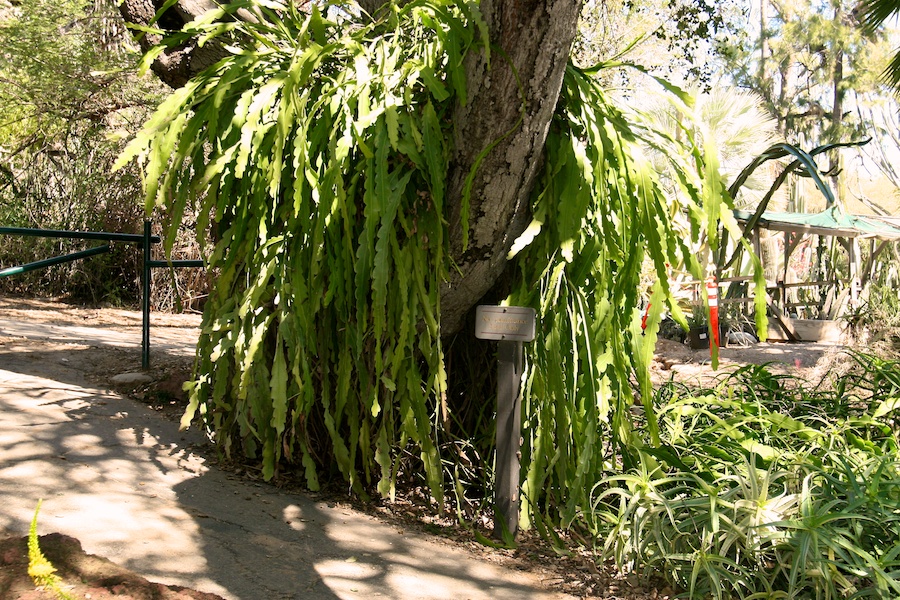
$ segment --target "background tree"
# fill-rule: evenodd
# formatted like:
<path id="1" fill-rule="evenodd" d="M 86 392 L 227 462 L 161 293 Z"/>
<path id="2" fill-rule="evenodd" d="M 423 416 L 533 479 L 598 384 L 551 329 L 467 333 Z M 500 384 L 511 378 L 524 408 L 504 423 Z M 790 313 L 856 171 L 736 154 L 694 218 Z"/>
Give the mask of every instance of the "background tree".
<path id="1" fill-rule="evenodd" d="M 762 94 L 769 111 L 778 123 L 778 130 L 787 142 L 805 148 L 866 138 L 873 123 L 863 118 L 866 97 L 879 91 L 878 75 L 883 67 L 882 59 L 885 38 L 862 27 L 856 3 L 839 1 L 824 3 L 785 3 L 762 0 L 749 15 L 743 37 L 737 37 L 738 43 L 720 45 L 720 53 L 726 60 L 726 72 L 738 85 Z M 839 201 L 847 197 L 843 152 L 834 151 L 828 154 L 829 163 L 823 170 L 832 175 L 832 184 Z"/>
<path id="2" fill-rule="evenodd" d="M 121 148 L 124 139 L 142 123 L 161 96 L 155 82 L 136 83 L 134 75 L 139 57 L 125 45 L 124 24 L 112 5 L 102 2 L 91 4 L 27 0 L 20 3 L 0 5 L 0 105 L 4 108 L 0 123 L 0 222 L 6 225 L 63 229 L 104 229 L 118 231 L 138 231 L 142 215 L 137 200 L 141 189 L 137 169 L 124 170 L 110 177 L 109 170 Z M 112 254 L 93 259 L 90 270 L 79 264 L 64 265 L 48 270 L 0 280 L 4 288 L 50 295 L 67 295 L 84 300 L 122 302 L 135 298 L 139 288 L 136 256 L 117 247 Z M 0 250 L 0 261 L 5 267 L 74 250 L 77 242 L 4 237 Z"/>
<path id="3" fill-rule="evenodd" d="M 587 66 L 616 57 L 641 67 L 680 84 L 687 81 L 705 92 L 714 81 L 717 72 L 716 49 L 727 48 L 729 39 L 739 32 L 745 6 L 734 0 L 721 0 L 713 2 L 686 0 L 611 0 L 585 2 L 582 12 L 579 33 L 573 48 L 573 57 L 577 64 Z M 630 77 L 638 74 L 628 71 L 616 73 L 620 77 Z M 621 89 L 637 89 L 635 84 L 618 85 Z M 611 82 L 615 87 L 619 82 Z"/>

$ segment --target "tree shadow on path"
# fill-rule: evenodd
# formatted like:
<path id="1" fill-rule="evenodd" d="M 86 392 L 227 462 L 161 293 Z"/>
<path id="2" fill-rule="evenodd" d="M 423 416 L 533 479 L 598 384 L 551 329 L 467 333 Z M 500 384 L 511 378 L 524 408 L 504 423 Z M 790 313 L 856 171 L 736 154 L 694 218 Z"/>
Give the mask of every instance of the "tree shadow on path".
<path id="1" fill-rule="evenodd" d="M 542 590 L 532 574 L 506 570 L 429 537 L 403 532 L 372 517 L 211 468 L 202 455 L 207 451 L 205 438 L 197 432 L 184 432 L 144 405 L 114 393 L 100 390 L 86 381 L 78 365 L 91 360 L 91 349 L 31 354 L 9 353 L 0 345 L 0 498 L 5 510 L 0 513 L 0 529 L 23 536 L 39 499 L 44 498 L 39 524 L 40 533 L 59 532 L 79 539 L 87 552 L 103 556 L 156 582 L 181 585 L 235 599 L 328 599 L 341 597 L 513 599 L 562 597 Z M 53 377 L 42 376 L 41 364 L 54 363 Z"/>

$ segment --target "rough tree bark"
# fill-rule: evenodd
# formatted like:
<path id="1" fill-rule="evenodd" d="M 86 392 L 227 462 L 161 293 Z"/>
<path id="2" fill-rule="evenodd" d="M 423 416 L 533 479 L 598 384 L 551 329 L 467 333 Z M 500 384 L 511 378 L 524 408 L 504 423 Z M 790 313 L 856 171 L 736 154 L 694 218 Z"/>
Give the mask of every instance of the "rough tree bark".
<path id="1" fill-rule="evenodd" d="M 509 248 L 527 226 L 530 219 L 529 200 L 540 165 L 551 118 L 556 105 L 581 9 L 581 0 L 482 0 L 481 9 L 489 26 L 493 49 L 489 70 L 482 55 L 470 55 L 467 67 L 470 102 L 457 108 L 454 115 L 456 152 L 449 177 L 451 255 L 454 267 L 441 295 L 441 327 L 445 336 L 458 330 L 466 313 L 492 286 L 504 269 Z M 496 143 L 479 167 L 471 189 L 469 246 L 463 249 L 460 210 L 465 180 L 481 152 Z"/>
<path id="2" fill-rule="evenodd" d="M 193 76 L 225 56 L 225 51 L 218 43 L 211 43 L 199 48 L 194 41 L 166 51 L 155 60 L 151 68 L 161 81 L 174 88 L 181 87 Z M 157 26 L 166 30 L 179 30 L 183 25 L 216 6 L 214 0 L 178 0 L 157 22 Z M 118 5 L 119 11 L 126 23 L 148 26 L 158 11 L 164 4 L 166 0 L 124 0 Z M 144 53 L 159 43 L 161 37 L 156 34 L 138 35 L 134 37 Z"/>
<path id="3" fill-rule="evenodd" d="M 529 199 L 543 156 L 544 145 L 577 27 L 582 0 L 481 0 L 481 10 L 489 26 L 492 49 L 489 68 L 483 54 L 470 54 L 467 66 L 469 98 L 467 104 L 458 106 L 454 115 L 456 150 L 450 165 L 447 202 L 450 208 L 451 277 L 441 291 L 442 335 L 454 334 L 462 325 L 465 314 L 484 296 L 503 272 L 510 247 L 530 221 Z M 166 83 L 175 88 L 223 55 L 221 48 L 211 45 L 200 48 L 190 44 L 162 55 L 151 68 Z M 212 0 L 179 0 L 159 22 L 167 29 L 177 28 L 212 6 Z M 147 25 L 164 0 L 122 0 L 120 11 L 127 22 Z M 473 179 L 470 193 L 469 244 L 463 248 L 461 210 L 465 181 L 481 154 L 489 148 Z M 383 0 L 360 0 L 363 7 L 371 14 Z M 159 40 L 149 35 L 139 39 L 145 51 Z"/>

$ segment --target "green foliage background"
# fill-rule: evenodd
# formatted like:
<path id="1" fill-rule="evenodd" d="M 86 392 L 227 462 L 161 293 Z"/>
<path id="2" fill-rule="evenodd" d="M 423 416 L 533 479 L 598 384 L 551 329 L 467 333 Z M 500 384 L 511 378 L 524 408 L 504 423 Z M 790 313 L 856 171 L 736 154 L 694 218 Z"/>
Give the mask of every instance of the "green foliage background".
<path id="1" fill-rule="evenodd" d="M 12 6 L 0 5 L 0 107 L 0 225 L 35 228 L 140 232 L 142 218 L 140 173 L 134 167 L 111 174 L 111 167 L 123 147 L 123 139 L 132 136 L 162 97 L 158 84 L 134 77 L 139 57 L 117 37 L 114 23 L 122 21 L 111 4 L 24 0 Z M 72 263 L 11 278 L 0 279 L 0 289 L 40 296 L 67 296 L 72 299 L 124 303 L 138 299 L 138 254 L 130 247 L 116 246 L 111 253 L 84 262 Z M 12 266 L 85 248 L 84 242 L 4 236 L 0 240 L 0 267 Z"/>
<path id="2" fill-rule="evenodd" d="M 439 287 L 449 269 L 446 182 L 452 135 L 451 108 L 466 99 L 465 53 L 490 51 L 477 3 L 419 0 L 398 7 L 389 3 L 373 20 L 338 5 L 299 13 L 293 4 L 238 1 L 203 16 L 167 40 L 172 45 L 187 36 L 217 37 L 230 44 L 234 53 L 171 95 L 118 162 L 138 160 L 145 170 L 148 207 L 165 206 L 175 226 L 191 207 L 210 217 L 214 231 L 208 264 L 217 281 L 206 309 L 186 424 L 198 418 L 213 432 L 222 453 L 261 459 L 267 479 L 288 463 L 301 464 L 311 489 L 337 471 L 357 494 L 393 495 L 398 477 L 422 471 L 434 499 L 443 507 L 447 473 L 457 480 L 468 456 L 483 456 L 479 469 L 490 471 L 491 421 L 482 404 L 447 402 L 448 377 L 465 377 L 459 370 L 448 374 L 440 325 Z M 533 200 L 534 221 L 515 245 L 513 290 L 507 301 L 538 309 L 540 333 L 528 350 L 524 397 L 526 522 L 570 524 L 588 507 L 591 483 L 623 461 L 632 463 L 642 443 L 632 431 L 631 408 L 637 397 L 644 403 L 652 440 L 656 438 L 648 370 L 661 311 L 668 302 L 666 263 L 686 263 L 700 276 L 700 265 L 690 240 L 705 236 L 714 249 L 720 212 L 727 204 L 713 157 L 714 139 L 697 142 L 688 126 L 676 138 L 642 125 L 642 116 L 616 108 L 592 77 L 598 70 L 622 65 L 600 65 L 589 71 L 569 67 L 546 149 L 546 164 Z M 669 158 L 679 193 L 665 197 L 642 150 L 651 146 Z M 640 328 L 640 274 L 645 255 L 659 272 L 645 334 Z M 256 22 L 228 20 L 227 15 L 244 8 L 257 14 Z M 672 87 L 672 103 L 691 101 Z"/>

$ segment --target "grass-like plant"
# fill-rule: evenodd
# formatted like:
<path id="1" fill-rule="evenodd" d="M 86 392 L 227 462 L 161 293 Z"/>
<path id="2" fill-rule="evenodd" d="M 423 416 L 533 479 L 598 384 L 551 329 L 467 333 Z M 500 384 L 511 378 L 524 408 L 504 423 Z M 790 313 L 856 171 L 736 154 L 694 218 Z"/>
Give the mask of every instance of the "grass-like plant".
<path id="1" fill-rule="evenodd" d="M 856 353 L 855 358 L 865 374 L 845 375 L 829 386 L 811 388 L 789 378 L 772 375 L 765 367 L 747 367 L 731 373 L 715 388 L 694 390 L 674 384 L 663 387 L 658 395 L 659 444 L 643 448 L 639 467 L 606 478 L 594 487 L 590 525 L 596 537 L 599 557 L 615 560 L 621 569 L 662 576 L 691 598 L 900 598 L 900 453 L 892 417 L 899 406 L 895 399 L 896 364 Z"/>

